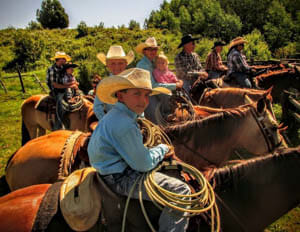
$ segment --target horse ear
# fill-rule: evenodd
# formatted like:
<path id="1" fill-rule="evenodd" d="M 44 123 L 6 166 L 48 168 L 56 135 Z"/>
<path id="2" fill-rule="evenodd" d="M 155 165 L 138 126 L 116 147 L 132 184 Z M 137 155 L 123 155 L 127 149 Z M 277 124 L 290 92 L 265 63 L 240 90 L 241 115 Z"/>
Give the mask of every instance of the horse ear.
<path id="1" fill-rule="evenodd" d="M 245 103 L 248 104 L 252 104 L 253 102 L 247 94 L 244 95 L 245 99 Z"/>
<path id="2" fill-rule="evenodd" d="M 264 112 L 265 112 L 266 106 L 265 100 L 263 98 L 257 101 L 257 103 L 256 108 L 258 113 L 261 114 Z"/>

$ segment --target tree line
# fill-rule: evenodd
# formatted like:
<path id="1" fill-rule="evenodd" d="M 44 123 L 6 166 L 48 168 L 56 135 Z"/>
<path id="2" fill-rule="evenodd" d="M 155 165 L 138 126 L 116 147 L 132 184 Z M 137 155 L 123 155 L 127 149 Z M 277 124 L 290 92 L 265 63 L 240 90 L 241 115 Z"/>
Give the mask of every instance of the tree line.
<path id="1" fill-rule="evenodd" d="M 235 37 L 251 33 L 255 29 L 260 31 L 264 36 L 266 41 L 270 47 L 271 51 L 285 46 L 292 42 L 300 42 L 300 5 L 298 0 L 206 0 L 172 0 L 168 2 L 165 0 L 161 5 L 159 10 L 152 11 L 148 19 L 145 20 L 145 28 L 154 28 L 167 29 L 176 32 L 196 34 L 206 37 L 213 38 L 218 38 L 228 42 Z"/>

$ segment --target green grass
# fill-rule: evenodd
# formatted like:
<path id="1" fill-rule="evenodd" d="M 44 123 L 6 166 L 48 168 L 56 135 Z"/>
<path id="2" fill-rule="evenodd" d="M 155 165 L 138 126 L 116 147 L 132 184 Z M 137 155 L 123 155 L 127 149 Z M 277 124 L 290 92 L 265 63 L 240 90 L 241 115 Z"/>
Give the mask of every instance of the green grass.
<path id="1" fill-rule="evenodd" d="M 20 83 L 18 78 L 12 79 L 2 79 L 8 90 L 6 95 L 0 86 L 0 132 L 1 130 L 0 139 L 0 176 L 4 175 L 4 170 L 8 159 L 21 145 L 21 117 L 20 110 L 22 102 L 31 95 L 43 93 L 38 84 L 30 77 L 24 77 L 24 84 L 26 93 L 22 93 Z M 265 230 L 267 232 L 289 232 L 300 231 L 300 207 L 297 207 L 274 223 Z M 280 105 L 274 105 L 274 112 L 279 120 L 281 117 L 281 109 Z M 39 77 L 41 81 L 45 81 L 45 70 L 33 72 Z M 15 73 L 10 75 L 16 75 Z"/>

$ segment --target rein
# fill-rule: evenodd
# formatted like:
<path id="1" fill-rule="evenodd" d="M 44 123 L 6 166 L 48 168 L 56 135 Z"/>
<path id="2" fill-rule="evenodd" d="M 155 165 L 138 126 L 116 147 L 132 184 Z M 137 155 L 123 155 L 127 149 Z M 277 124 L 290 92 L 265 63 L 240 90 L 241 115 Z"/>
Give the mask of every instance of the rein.
<path id="1" fill-rule="evenodd" d="M 282 138 L 278 144 L 277 143 L 276 145 L 272 138 L 272 136 L 271 134 L 265 125 L 263 121 L 264 117 L 259 117 L 255 111 L 251 108 L 250 113 L 251 111 L 251 114 L 255 120 L 264 138 L 268 148 L 268 151 L 271 152 L 276 148 L 280 146 L 282 143 Z"/>

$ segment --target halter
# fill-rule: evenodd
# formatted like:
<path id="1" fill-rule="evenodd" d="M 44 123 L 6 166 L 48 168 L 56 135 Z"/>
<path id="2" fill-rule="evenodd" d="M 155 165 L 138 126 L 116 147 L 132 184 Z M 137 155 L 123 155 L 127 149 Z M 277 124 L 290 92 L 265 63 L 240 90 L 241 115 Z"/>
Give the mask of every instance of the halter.
<path id="1" fill-rule="evenodd" d="M 263 121 L 264 117 L 260 117 L 253 109 L 252 107 L 250 111 L 258 126 L 264 138 L 268 148 L 268 151 L 271 152 L 277 148 L 282 144 L 282 139 L 276 144 L 271 133 L 270 132 Z"/>

